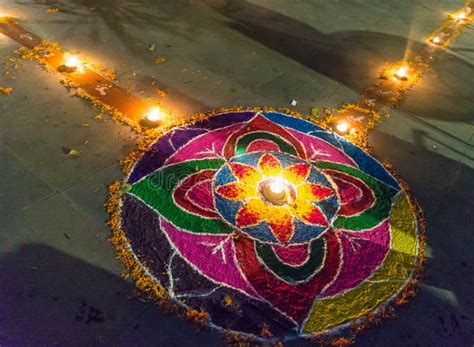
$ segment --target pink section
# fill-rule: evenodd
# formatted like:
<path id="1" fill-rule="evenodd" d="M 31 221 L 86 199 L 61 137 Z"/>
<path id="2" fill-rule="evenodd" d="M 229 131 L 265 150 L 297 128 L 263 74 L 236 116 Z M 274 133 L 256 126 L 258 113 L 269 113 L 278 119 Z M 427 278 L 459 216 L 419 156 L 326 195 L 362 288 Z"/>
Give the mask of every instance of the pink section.
<path id="1" fill-rule="evenodd" d="M 390 233 L 388 220 L 386 220 L 374 228 L 369 230 L 358 232 L 343 231 L 338 234 L 343 249 L 342 264 L 341 270 L 336 280 L 326 291 L 322 293 L 322 297 L 331 296 L 340 292 L 354 287 L 369 277 L 372 272 L 381 264 L 390 247 Z"/>
<path id="2" fill-rule="evenodd" d="M 273 249 L 278 258 L 285 263 L 294 266 L 302 265 L 308 258 L 309 254 L 308 247 L 309 247 L 309 243 L 304 245 L 297 245 L 283 246 L 277 245 L 273 246 Z"/>
<path id="3" fill-rule="evenodd" d="M 271 151 L 279 151 L 279 147 L 276 143 L 269 140 L 261 139 L 259 140 L 255 140 L 250 143 L 246 148 L 246 152 L 251 152 L 266 151 L 264 150 Z"/>
<path id="4" fill-rule="evenodd" d="M 180 231 L 171 224 L 162 219 L 161 226 L 168 236 L 170 240 L 181 255 L 186 260 L 199 270 L 199 272 L 215 282 L 224 284 L 242 291 L 254 297 L 259 297 L 246 281 L 239 271 L 234 259 L 234 253 L 232 239 L 231 237 L 219 235 L 220 236 L 201 235 Z"/>
<path id="5" fill-rule="evenodd" d="M 205 158 L 214 158 L 222 156 L 222 151 L 226 141 L 234 131 L 239 129 L 244 125 L 240 124 L 236 124 L 227 128 L 211 131 L 193 140 L 181 148 L 165 162 L 168 164 L 176 163 L 187 160 Z"/>
<path id="6" fill-rule="evenodd" d="M 343 151 L 338 149 L 330 144 L 320 139 L 310 136 L 306 134 L 295 131 L 291 129 L 285 129 L 289 132 L 304 146 L 307 153 L 308 159 L 310 161 L 320 160 L 331 161 L 348 165 L 356 167 L 356 165 Z"/>
<path id="7" fill-rule="evenodd" d="M 198 206 L 206 210 L 215 211 L 214 201 L 212 193 L 212 180 L 206 180 L 201 182 L 200 182 L 192 187 L 186 194 L 189 201 Z"/>

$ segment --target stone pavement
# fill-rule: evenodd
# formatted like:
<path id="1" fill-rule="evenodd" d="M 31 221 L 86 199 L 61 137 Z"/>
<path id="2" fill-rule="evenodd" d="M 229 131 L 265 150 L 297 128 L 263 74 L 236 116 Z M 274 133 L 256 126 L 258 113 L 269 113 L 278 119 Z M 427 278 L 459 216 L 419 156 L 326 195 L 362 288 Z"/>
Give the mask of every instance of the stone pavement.
<path id="1" fill-rule="evenodd" d="M 189 0 L 94 1 L 0 0 L 0 10 L 19 16 L 25 28 L 46 39 L 59 42 L 64 49 L 85 55 L 91 61 L 117 70 L 120 86 L 144 91 L 143 96 L 153 95 L 152 80 L 169 93 L 162 101 L 176 114 L 186 115 L 219 107 L 263 105 L 282 107 L 297 99 L 296 110 L 308 114 L 310 106 L 331 107 L 356 100 L 362 89 L 376 80 L 383 62 L 402 59 L 407 48 L 416 48 L 444 19 L 447 12 L 460 8 L 463 1 L 367 0 L 327 1 L 275 0 L 271 1 Z M 196 334 L 190 325 L 155 308 L 127 298 L 135 286 L 119 278 L 123 266 L 115 260 L 105 224 L 107 216 L 103 208 L 108 184 L 122 177 L 118 161 L 136 146 L 137 136 L 126 127 L 107 119 L 93 120 L 97 113 L 85 100 L 70 96 L 57 75 L 49 74 L 33 63 L 24 63 L 12 80 L 0 77 L 0 85 L 14 87 L 11 96 L 0 96 L 0 345 L 142 345 L 191 346 L 224 344 L 217 332 L 209 330 Z M 401 107 L 371 133 L 370 140 L 378 159 L 392 163 L 413 191 L 425 212 L 428 227 L 427 266 L 418 296 L 396 311 L 398 317 L 360 334 L 355 345 L 414 346 L 471 346 L 474 342 L 474 251 L 474 221 L 472 217 L 474 189 L 474 31 L 471 26 L 458 36 L 425 77 L 409 93 Z M 0 59 L 4 59 L 19 46 L 0 34 Z M 81 150 L 80 158 L 70 159 L 64 155 L 61 146 Z M 163 65 L 152 64 L 157 55 L 167 58 Z M 309 341 L 292 341 L 289 346 L 309 345 Z M 58 6 L 59 13 L 46 13 L 49 6 Z M 157 45 L 153 53 L 148 50 L 149 44 Z"/>

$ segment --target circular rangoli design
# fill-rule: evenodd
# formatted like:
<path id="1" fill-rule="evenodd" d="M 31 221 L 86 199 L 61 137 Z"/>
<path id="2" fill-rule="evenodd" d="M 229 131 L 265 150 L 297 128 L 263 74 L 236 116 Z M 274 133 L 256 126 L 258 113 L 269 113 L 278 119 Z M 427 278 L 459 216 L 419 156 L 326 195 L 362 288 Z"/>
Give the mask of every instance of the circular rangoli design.
<path id="1" fill-rule="evenodd" d="M 129 189 L 121 195 L 120 227 L 128 243 L 127 250 L 139 263 L 147 277 L 164 288 L 169 296 L 183 308 L 207 311 L 211 326 L 259 336 L 263 327 L 279 338 L 336 332 L 340 328 L 359 322 L 383 308 L 396 297 L 411 280 L 418 263 L 419 239 L 415 210 L 397 180 L 373 157 L 341 137 L 300 118 L 274 111 L 228 111 L 187 126 L 174 128 L 154 142 L 136 163 L 127 179 Z"/>

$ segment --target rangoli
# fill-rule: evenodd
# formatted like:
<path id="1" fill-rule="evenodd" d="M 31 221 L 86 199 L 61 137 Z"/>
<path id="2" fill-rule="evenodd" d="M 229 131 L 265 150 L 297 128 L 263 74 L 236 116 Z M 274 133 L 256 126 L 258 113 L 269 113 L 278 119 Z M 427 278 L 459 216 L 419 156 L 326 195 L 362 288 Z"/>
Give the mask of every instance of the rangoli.
<path id="1" fill-rule="evenodd" d="M 301 118 L 279 112 L 250 110 L 224 112 L 189 125 L 174 128 L 155 141 L 135 164 L 126 180 L 127 189 L 120 195 L 119 228 L 125 237 L 128 255 L 133 257 L 143 271 L 143 276 L 163 289 L 167 297 L 183 308 L 207 312 L 211 326 L 245 334 L 260 335 L 263 328 L 273 336 L 281 339 L 338 332 L 342 328 L 354 325 L 375 314 L 397 298 L 412 279 L 420 261 L 420 239 L 415 208 L 398 180 L 368 153 L 341 137 Z"/>

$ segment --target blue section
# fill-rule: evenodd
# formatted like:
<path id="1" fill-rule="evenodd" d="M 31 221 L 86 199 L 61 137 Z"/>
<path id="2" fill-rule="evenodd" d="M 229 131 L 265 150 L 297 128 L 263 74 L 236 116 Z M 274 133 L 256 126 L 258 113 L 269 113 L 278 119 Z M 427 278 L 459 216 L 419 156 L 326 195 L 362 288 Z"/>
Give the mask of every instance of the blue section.
<path id="1" fill-rule="evenodd" d="M 233 158 L 233 159 L 229 162 L 247 164 L 245 165 L 256 167 L 260 158 L 261 157 L 263 152 L 252 152 L 250 153 L 245 153 Z"/>
<path id="2" fill-rule="evenodd" d="M 306 224 L 297 219 L 294 220 L 295 226 L 295 231 L 297 230 L 294 235 L 288 243 L 302 243 L 307 242 L 317 237 L 323 233 L 327 228 L 325 227 L 321 227 L 309 225 Z"/>
<path id="3" fill-rule="evenodd" d="M 320 201 L 316 203 L 316 204 L 327 218 L 330 219 L 333 217 L 337 210 L 339 206 L 339 203 L 336 196 L 334 196 Z"/>
<path id="4" fill-rule="evenodd" d="M 242 206 L 243 204 L 239 202 L 228 200 L 219 195 L 220 194 L 215 193 L 215 201 L 216 207 L 219 212 L 222 216 L 226 220 L 233 225 L 235 225 L 236 221 L 236 215 L 238 211 Z"/>
<path id="5" fill-rule="evenodd" d="M 321 131 L 316 131 L 308 133 L 310 135 L 318 138 L 330 144 L 339 149 L 343 149 L 342 148 L 341 144 L 342 138 L 335 134 L 327 131 L 328 130 L 325 130 Z"/>
<path id="6" fill-rule="evenodd" d="M 324 129 L 308 121 L 298 118 L 290 116 L 275 112 L 267 112 L 269 113 L 264 113 L 265 117 L 273 122 L 283 126 L 291 128 L 300 132 L 307 133 L 314 131 L 323 130 Z"/>
<path id="7" fill-rule="evenodd" d="M 356 162 L 360 169 L 360 170 L 369 175 L 376 178 L 390 186 L 398 190 L 402 189 L 398 183 L 377 160 L 368 154 L 358 147 L 346 141 L 341 141 L 342 146 L 344 151 Z"/>
<path id="8" fill-rule="evenodd" d="M 323 174 L 318 170 L 314 167 L 311 167 L 310 173 L 307 179 L 307 182 L 319 184 L 321 184 L 328 187 L 332 187 L 330 183 L 324 174 Z"/>
<path id="9" fill-rule="evenodd" d="M 236 180 L 231 172 L 230 168 L 226 165 L 227 166 L 222 167 L 215 176 L 214 187 L 223 185 L 232 182 L 236 181 Z"/>
<path id="10" fill-rule="evenodd" d="M 273 234 L 267 222 L 263 222 L 255 226 L 244 228 L 241 229 L 250 236 L 259 240 L 269 242 L 275 243 L 279 243 L 279 242 Z"/>

